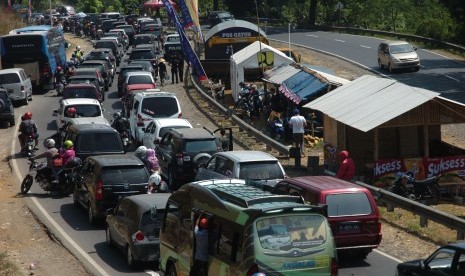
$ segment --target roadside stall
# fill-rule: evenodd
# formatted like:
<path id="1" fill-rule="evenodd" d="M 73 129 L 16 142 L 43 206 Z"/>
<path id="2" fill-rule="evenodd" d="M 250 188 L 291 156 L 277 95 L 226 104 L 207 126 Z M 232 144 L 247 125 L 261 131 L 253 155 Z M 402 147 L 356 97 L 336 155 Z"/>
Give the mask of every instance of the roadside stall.
<path id="1" fill-rule="evenodd" d="M 348 150 L 356 165 L 356 175 L 358 179 L 382 187 L 389 185 L 397 172 L 409 172 L 415 179 L 419 180 L 433 176 L 441 175 L 440 186 L 459 186 L 465 183 L 464 179 L 465 163 L 465 150 L 453 146 L 441 140 L 441 125 L 465 123 L 465 105 L 439 96 L 439 93 L 406 85 L 391 79 L 368 76 L 363 76 L 322 96 L 305 105 L 304 108 L 309 108 L 321 111 L 324 115 L 325 167 L 332 171 L 336 171 L 339 163 L 338 156 L 342 150 Z"/>

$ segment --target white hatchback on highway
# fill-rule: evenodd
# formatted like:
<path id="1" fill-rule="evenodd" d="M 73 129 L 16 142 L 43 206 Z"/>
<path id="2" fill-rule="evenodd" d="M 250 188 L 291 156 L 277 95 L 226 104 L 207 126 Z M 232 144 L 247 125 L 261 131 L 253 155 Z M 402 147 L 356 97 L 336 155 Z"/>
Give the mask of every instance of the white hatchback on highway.
<path id="1" fill-rule="evenodd" d="M 160 140 L 169 129 L 194 128 L 188 120 L 181 118 L 158 118 L 152 120 L 145 129 L 142 140 L 143 145 L 149 148 L 155 148 L 156 142 Z"/>
<path id="2" fill-rule="evenodd" d="M 53 110 L 53 115 L 57 117 L 56 120 L 57 128 L 60 128 L 66 123 L 70 120 L 67 113 L 68 109 L 72 107 L 76 109 L 76 113 L 77 117 L 100 117 L 104 118 L 103 114 L 103 110 L 98 100 L 87 98 L 73 98 L 71 99 L 65 99 L 60 101 L 60 108 Z"/>

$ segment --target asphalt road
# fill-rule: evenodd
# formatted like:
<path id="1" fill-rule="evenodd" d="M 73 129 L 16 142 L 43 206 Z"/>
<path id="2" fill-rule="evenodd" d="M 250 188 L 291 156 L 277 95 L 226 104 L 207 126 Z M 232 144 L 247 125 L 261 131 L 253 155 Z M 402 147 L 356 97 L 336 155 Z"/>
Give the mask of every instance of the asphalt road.
<path id="1" fill-rule="evenodd" d="M 154 271 L 148 266 L 136 271 L 130 270 L 126 264 L 123 254 L 113 248 L 109 248 L 105 243 L 104 226 L 93 226 L 88 223 L 85 210 L 73 206 L 72 197 L 60 198 L 53 198 L 46 194 L 38 185 L 34 184 L 27 196 L 28 205 L 32 208 L 39 218 L 79 259 L 97 275 L 145 275 L 149 274 L 156 275 Z M 27 110 L 32 111 L 39 128 L 41 136 L 41 141 L 55 132 L 55 118 L 52 110 L 58 108 L 58 98 L 55 91 L 51 90 L 43 95 L 34 95 L 34 101 L 28 106 L 17 107 L 16 114 L 22 114 Z M 364 261 L 359 262 L 347 261 L 341 262 L 340 275 L 393 275 L 397 261 L 376 251 Z M 111 123 L 113 111 L 121 107 L 116 92 L 116 79 L 107 95 L 103 104 L 105 116 Z M 23 176 L 27 173 L 27 159 L 17 155 L 13 160 L 15 172 Z M 15 139 L 12 143 L 12 152 L 19 152 L 19 145 Z M 189 119 L 193 125 L 197 124 L 195 117 Z M 181 102 L 181 107 L 193 103 Z"/>
<path id="2" fill-rule="evenodd" d="M 465 63 L 453 60 L 441 55 L 436 54 L 430 51 L 419 48 L 417 52 L 420 58 L 421 63 L 421 67 L 418 72 L 414 72 L 407 70 L 399 71 L 391 74 L 386 70 L 379 69 L 377 63 L 377 48 L 382 39 L 355 35 L 315 31 L 311 32 L 292 31 L 290 37 L 291 43 L 325 52 L 331 53 L 340 57 L 351 60 L 369 69 L 399 81 L 408 85 L 422 88 L 441 93 L 441 96 L 458 102 L 465 103 Z M 275 33 L 271 29 L 268 34 L 269 38 L 279 40 L 285 42 L 289 41 L 289 33 Z"/>

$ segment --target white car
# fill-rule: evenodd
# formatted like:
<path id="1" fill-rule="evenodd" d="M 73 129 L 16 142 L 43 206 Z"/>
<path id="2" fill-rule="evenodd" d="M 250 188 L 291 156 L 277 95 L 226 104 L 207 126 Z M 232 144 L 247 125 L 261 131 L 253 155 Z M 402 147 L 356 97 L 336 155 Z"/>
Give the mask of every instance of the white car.
<path id="1" fill-rule="evenodd" d="M 144 133 L 143 129 L 147 127 L 153 118 L 181 118 L 182 116 L 181 108 L 178 100 L 173 93 L 166 92 L 162 92 L 157 89 L 149 89 L 146 91 L 154 91 L 152 92 L 141 92 L 136 94 L 133 99 L 129 112 L 129 118 L 131 135 L 138 144 L 141 144 Z"/>
<path id="2" fill-rule="evenodd" d="M 181 118 L 158 118 L 152 120 L 145 129 L 142 140 L 142 144 L 148 148 L 155 148 L 156 142 L 160 140 L 163 136 L 169 129 L 192 128 L 193 127 L 188 120 Z"/>
<path id="3" fill-rule="evenodd" d="M 76 113 L 77 117 L 100 117 L 104 118 L 103 113 L 104 109 L 101 106 L 98 100 L 87 98 L 73 98 L 71 99 L 65 99 L 60 101 L 60 107 L 54 110 L 53 115 L 57 117 L 56 120 L 57 128 L 60 128 L 71 119 L 68 116 L 67 112 L 69 108 L 74 107 L 77 111 Z"/>
<path id="4" fill-rule="evenodd" d="M 13 68 L 9 69 L 0 70 L 0 86 L 7 91 L 11 101 L 16 102 L 20 101 L 27 106 L 29 100 L 32 100 L 32 84 L 30 78 L 26 74 L 25 70 L 21 68 Z"/>

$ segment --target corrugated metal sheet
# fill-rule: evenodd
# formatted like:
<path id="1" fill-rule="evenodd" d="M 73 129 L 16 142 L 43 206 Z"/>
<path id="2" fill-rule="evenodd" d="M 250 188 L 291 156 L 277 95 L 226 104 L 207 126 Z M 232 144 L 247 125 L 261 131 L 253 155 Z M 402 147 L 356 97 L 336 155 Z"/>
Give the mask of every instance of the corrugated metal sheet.
<path id="1" fill-rule="evenodd" d="M 288 79 L 284 81 L 284 85 L 290 90 L 294 93 L 298 95 L 301 99 L 305 99 L 313 94 L 314 94 L 326 89 L 329 83 L 323 82 L 314 76 L 305 72 L 301 71 Z"/>
<path id="2" fill-rule="evenodd" d="M 268 70 L 264 72 L 265 77 L 264 77 L 268 82 L 280 85 L 286 80 L 296 74 L 300 72 L 301 70 L 296 68 L 292 66 L 284 65 L 285 66 L 276 67 L 272 69 Z"/>
<path id="3" fill-rule="evenodd" d="M 428 90 L 413 87 L 403 84 L 391 79 L 375 77 L 366 75 L 359 78 L 324 95 L 305 105 L 304 107 L 318 110 L 340 122 L 362 131 L 366 132 L 421 105 L 426 102 L 440 95 L 439 94 Z"/>

